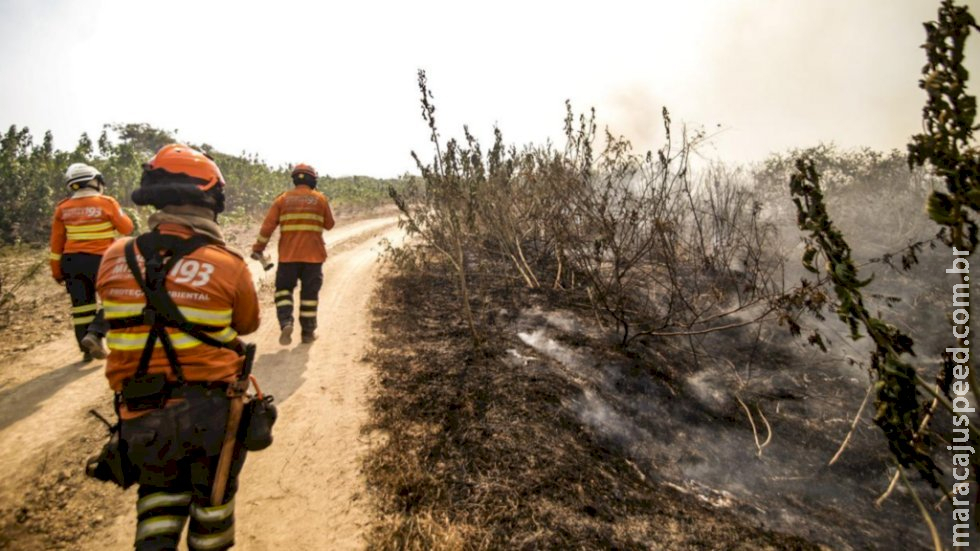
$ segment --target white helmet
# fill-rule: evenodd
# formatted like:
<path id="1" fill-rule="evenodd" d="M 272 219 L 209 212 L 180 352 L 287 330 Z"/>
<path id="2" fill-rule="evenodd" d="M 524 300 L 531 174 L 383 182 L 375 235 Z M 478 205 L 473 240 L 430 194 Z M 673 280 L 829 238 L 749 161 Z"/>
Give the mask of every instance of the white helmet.
<path id="1" fill-rule="evenodd" d="M 102 175 L 98 170 L 91 166 L 83 163 L 74 163 L 68 167 L 65 176 L 66 187 L 75 192 L 83 187 L 92 187 L 99 190 L 104 183 Z M 92 184 L 93 181 L 97 181 Z"/>

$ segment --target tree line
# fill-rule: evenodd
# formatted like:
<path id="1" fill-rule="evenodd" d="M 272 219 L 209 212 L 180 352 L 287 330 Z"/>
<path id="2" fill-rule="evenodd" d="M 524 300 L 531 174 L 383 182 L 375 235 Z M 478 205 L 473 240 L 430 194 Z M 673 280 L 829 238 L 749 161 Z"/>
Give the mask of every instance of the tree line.
<path id="1" fill-rule="evenodd" d="M 11 125 L 0 139 L 0 243 L 41 242 L 47 238 L 54 205 L 67 195 L 63 179 L 65 169 L 72 163 L 83 162 L 93 165 L 104 174 L 108 192 L 137 220 L 142 218 L 129 196 L 139 184 L 143 164 L 163 145 L 179 141 L 173 132 L 156 128 L 146 124 L 106 124 L 96 140 L 83 132 L 73 150 L 55 149 L 53 135 L 49 130 L 37 141 L 28 128 Z M 270 166 L 255 154 L 244 153 L 237 155 L 220 152 L 208 144 L 189 144 L 207 153 L 215 159 L 229 184 L 226 190 L 228 210 L 224 216 L 241 217 L 260 216 L 276 196 L 290 186 L 289 166 Z M 317 187 L 330 197 L 333 205 L 342 209 L 378 206 L 387 200 L 388 187 L 403 189 L 411 178 L 407 175 L 396 178 L 380 179 L 363 176 L 332 177 L 323 175 Z"/>

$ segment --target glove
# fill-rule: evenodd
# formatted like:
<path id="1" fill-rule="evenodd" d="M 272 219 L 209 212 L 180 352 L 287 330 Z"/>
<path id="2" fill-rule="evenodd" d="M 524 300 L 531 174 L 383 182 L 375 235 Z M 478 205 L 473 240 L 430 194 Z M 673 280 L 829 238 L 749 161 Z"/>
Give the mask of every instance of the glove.
<path id="1" fill-rule="evenodd" d="M 250 256 L 253 259 L 257 261 L 262 265 L 264 270 L 267 271 L 271 270 L 275 265 L 268 256 L 261 252 L 257 251 L 253 251 Z"/>

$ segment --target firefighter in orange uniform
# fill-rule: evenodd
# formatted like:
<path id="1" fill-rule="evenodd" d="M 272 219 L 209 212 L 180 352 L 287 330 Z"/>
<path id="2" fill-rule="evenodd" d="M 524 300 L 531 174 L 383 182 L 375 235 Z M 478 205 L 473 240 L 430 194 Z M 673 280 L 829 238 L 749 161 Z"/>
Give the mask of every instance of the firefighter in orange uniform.
<path id="1" fill-rule="evenodd" d="M 114 241 L 117 234 L 127 235 L 133 231 L 133 223 L 113 197 L 103 195 L 105 183 L 101 173 L 93 167 L 82 163 L 74 163 L 66 170 L 65 180 L 71 195 L 57 204 L 53 217 L 50 241 L 50 265 L 53 278 L 66 286 L 72 305 L 72 317 L 76 339 L 83 354 L 83 361 L 106 358 L 107 352 L 102 342 L 107 330 L 102 311 L 96 300 L 95 283 L 102 256 Z"/>
<path id="2" fill-rule="evenodd" d="M 184 145 L 172 144 L 161 149 L 145 166 L 140 186 L 131 196 L 137 205 L 152 205 L 159 210 L 148 219 L 152 231 L 134 239 L 117 242 L 106 252 L 97 281 L 110 329 L 106 340 L 110 350 L 105 372 L 110 386 L 116 393 L 121 439 L 138 486 L 136 550 L 176 549 L 185 523 L 190 518 L 187 537 L 188 549 L 227 549 L 234 544 L 234 496 L 246 451 L 236 444 L 226 492 L 217 506 L 209 500 L 229 411 L 228 384 L 234 382 L 243 368 L 242 342 L 236 337 L 256 331 L 259 325 L 259 307 L 252 279 L 243 257 L 227 247 L 216 219 L 224 207 L 224 181 L 218 166 L 207 156 Z"/>
<path id="3" fill-rule="evenodd" d="M 300 163 L 293 168 L 291 175 L 295 188 L 277 197 L 264 220 L 257 240 L 253 247 L 253 258 L 260 258 L 276 227 L 280 228 L 280 238 L 278 248 L 278 265 L 275 284 L 275 300 L 280 328 L 280 345 L 291 345 L 294 323 L 293 313 L 294 309 L 293 292 L 297 282 L 301 282 L 299 317 L 303 343 L 312 343 L 316 338 L 318 296 L 323 281 L 322 266 L 327 257 L 322 231 L 333 229 L 335 223 L 327 198 L 316 190 L 318 175 L 312 166 Z"/>

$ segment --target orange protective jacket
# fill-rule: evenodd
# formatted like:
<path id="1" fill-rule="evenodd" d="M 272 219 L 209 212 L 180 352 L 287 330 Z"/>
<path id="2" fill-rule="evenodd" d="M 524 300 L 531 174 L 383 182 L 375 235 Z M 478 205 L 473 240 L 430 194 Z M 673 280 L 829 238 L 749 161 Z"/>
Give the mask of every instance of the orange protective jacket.
<path id="1" fill-rule="evenodd" d="M 87 253 L 101 255 L 111 246 L 117 235 L 127 235 L 133 231 L 133 224 L 130 218 L 123 212 L 114 198 L 93 192 L 89 193 L 79 193 L 58 203 L 53 216 L 50 240 L 50 265 L 53 277 L 60 281 L 62 277 L 60 261 L 63 254 L 76 253 Z"/>
<path id="2" fill-rule="evenodd" d="M 273 203 L 260 229 L 260 233 L 253 247 L 253 252 L 263 252 L 277 226 L 281 229 L 278 250 L 279 262 L 293 262 L 322 263 L 328 258 L 321 232 L 333 228 L 335 223 L 327 198 L 319 192 L 305 185 L 297 185 L 294 189 L 279 195 Z"/>
<path id="3" fill-rule="evenodd" d="M 166 289 L 188 322 L 207 327 L 207 333 L 221 342 L 230 342 L 239 336 L 254 332 L 259 327 L 259 305 L 251 275 L 244 260 L 235 253 L 220 245 L 205 245 L 180 260 L 166 277 Z M 144 294 L 127 266 L 124 250 L 127 239 L 114 243 L 103 257 L 97 281 L 97 286 L 107 321 L 140 315 L 146 303 Z M 233 382 L 243 366 L 243 359 L 233 350 L 206 345 L 175 328 L 167 327 L 186 381 Z M 105 373 L 111 388 L 120 392 L 123 380 L 135 374 L 150 330 L 149 326 L 144 325 L 109 330 L 106 341 L 110 350 Z M 171 381 L 176 379 L 162 347 L 158 341 L 149 363 L 149 373 L 166 373 Z M 160 224 L 157 229 L 163 233 L 189 237 L 194 234 L 188 227 L 175 224 Z M 144 260 L 137 247 L 137 258 L 142 268 Z"/>

